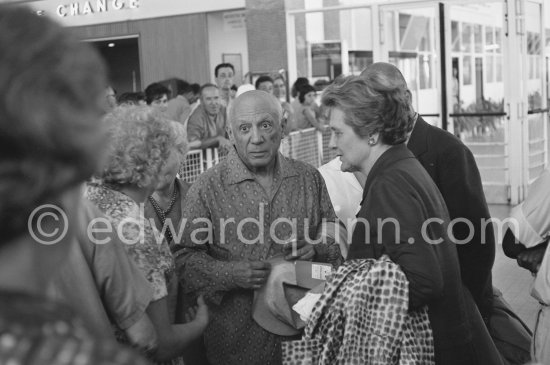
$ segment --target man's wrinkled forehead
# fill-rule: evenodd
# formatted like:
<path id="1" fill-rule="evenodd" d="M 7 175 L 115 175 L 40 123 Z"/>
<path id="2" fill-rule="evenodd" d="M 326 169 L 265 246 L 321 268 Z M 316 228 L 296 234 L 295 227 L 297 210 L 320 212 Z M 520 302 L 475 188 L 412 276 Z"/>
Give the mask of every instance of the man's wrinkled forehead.
<path id="1" fill-rule="evenodd" d="M 263 91 L 252 90 L 241 95 L 235 100 L 232 112 L 233 112 L 233 120 L 256 120 L 263 117 L 271 116 L 275 121 L 280 121 L 280 108 L 276 99 L 271 95 Z"/>
<path id="2" fill-rule="evenodd" d="M 247 110 L 235 114 L 234 122 L 238 123 L 249 123 L 261 121 L 269 121 L 276 122 L 278 121 L 276 113 L 271 113 L 263 111 L 256 110 L 252 110 L 246 111 Z"/>

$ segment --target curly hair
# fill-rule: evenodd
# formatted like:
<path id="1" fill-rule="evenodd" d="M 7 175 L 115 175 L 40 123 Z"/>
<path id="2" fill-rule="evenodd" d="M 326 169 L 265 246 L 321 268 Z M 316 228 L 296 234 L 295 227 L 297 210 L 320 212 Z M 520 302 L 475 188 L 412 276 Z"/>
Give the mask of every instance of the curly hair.
<path id="1" fill-rule="evenodd" d="M 103 119 L 108 128 L 110 140 L 108 151 L 108 160 L 102 172 L 101 177 L 103 182 L 116 186 L 132 185 L 142 188 L 152 187 L 156 184 L 157 178 L 171 151 L 176 145 L 176 139 L 173 129 L 168 120 L 163 119 L 160 113 L 148 107 L 143 106 L 137 107 L 132 106 L 123 108 L 116 108 Z"/>
<path id="2" fill-rule="evenodd" d="M 181 162 L 185 161 L 186 156 L 189 150 L 188 142 L 187 137 L 187 132 L 183 125 L 177 122 L 169 121 L 170 124 L 173 130 L 173 134 L 175 141 L 175 148 L 179 155 L 179 158 Z"/>
<path id="3" fill-rule="evenodd" d="M 379 133 L 382 143 L 389 145 L 394 145 L 405 142 L 407 134 L 412 130 L 413 116 L 406 89 L 402 87 L 385 87 L 380 86 L 375 90 L 369 82 L 358 76 L 349 76 L 338 80 L 326 88 L 321 99 L 322 105 L 330 109 L 337 108 L 344 112 L 345 118 L 345 123 L 351 126 L 356 134 L 364 138 L 368 137 L 375 133 Z"/>
<path id="4" fill-rule="evenodd" d="M 27 232 L 27 219 L 34 208 L 46 202 L 55 202 L 64 192 L 89 178 L 99 165 L 104 137 L 99 121 L 106 108 L 105 89 L 107 85 L 104 65 L 96 51 L 85 43 L 81 43 L 60 26 L 47 17 L 38 16 L 27 6 L 16 7 L 8 5 L 0 5 L 0 102 L 0 200 L 1 242 L 7 242 Z"/>

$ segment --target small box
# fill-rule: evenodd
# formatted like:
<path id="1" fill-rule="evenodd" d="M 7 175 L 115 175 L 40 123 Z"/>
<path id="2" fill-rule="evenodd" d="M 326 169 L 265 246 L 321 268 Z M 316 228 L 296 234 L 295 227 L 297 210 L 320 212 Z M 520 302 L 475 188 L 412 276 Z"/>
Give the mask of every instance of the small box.
<path id="1" fill-rule="evenodd" d="M 332 264 L 306 261 L 295 261 L 295 265 L 296 279 L 297 285 L 306 288 L 311 289 L 326 281 L 327 278 L 331 275 L 332 271 Z"/>

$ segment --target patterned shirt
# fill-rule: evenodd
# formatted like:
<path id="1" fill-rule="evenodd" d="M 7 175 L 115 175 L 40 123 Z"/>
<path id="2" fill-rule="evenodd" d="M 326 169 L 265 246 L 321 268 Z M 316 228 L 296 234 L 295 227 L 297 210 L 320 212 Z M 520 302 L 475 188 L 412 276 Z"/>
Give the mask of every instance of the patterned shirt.
<path id="1" fill-rule="evenodd" d="M 88 199 L 95 203 L 102 212 L 108 216 L 117 232 L 123 234 L 120 238 L 129 255 L 143 272 L 148 280 L 152 285 L 154 291 L 153 302 L 167 296 L 167 289 L 169 280 L 173 274 L 173 259 L 164 237 L 151 224 L 144 216 L 142 207 L 140 208 L 136 202 L 126 195 L 102 185 L 94 185 L 88 184 L 86 194 Z"/>
<path id="2" fill-rule="evenodd" d="M 289 220 L 295 217 L 296 227 L 296 236 L 314 239 L 322 235 L 322 229 L 335 224 L 336 217 L 320 173 L 310 166 L 278 155 L 271 192 L 266 192 L 238 156 L 233 148 L 226 160 L 202 174 L 189 191 L 184 208 L 185 229 L 180 244 L 172 245 L 179 277 L 187 293 L 204 294 L 211 304 L 210 308 L 211 320 L 205 332 L 205 340 L 209 361 L 213 364 L 280 364 L 280 337 L 264 330 L 253 321 L 251 311 L 252 307 L 253 291 L 237 288 L 232 277 L 232 270 L 236 262 L 250 260 L 266 260 L 282 252 L 282 243 L 294 235 Z M 327 243 L 316 243 L 316 261 L 324 261 L 339 265 L 342 260 L 339 248 L 332 238 L 327 238 Z"/>

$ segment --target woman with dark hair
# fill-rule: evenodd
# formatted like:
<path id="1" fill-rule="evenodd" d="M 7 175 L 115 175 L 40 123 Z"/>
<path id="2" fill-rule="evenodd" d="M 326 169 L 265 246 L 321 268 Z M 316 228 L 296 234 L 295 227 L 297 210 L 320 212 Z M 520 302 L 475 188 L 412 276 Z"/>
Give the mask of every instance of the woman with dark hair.
<path id="1" fill-rule="evenodd" d="M 342 162 L 341 169 L 348 172 L 359 171 L 367 176 L 360 209 L 347 260 L 372 258 L 378 259 L 383 255 L 388 255 L 390 259 L 401 267 L 409 283 L 409 311 L 427 306 L 434 339 L 435 363 L 443 365 L 486 364 L 501 364 L 502 360 L 492 342 L 474 302 L 462 285 L 455 242 L 448 235 L 449 218 L 445 203 L 436 185 L 405 144 L 413 125 L 415 115 L 410 106 L 405 88 L 371 87 L 369 83 L 359 77 L 351 76 L 327 87 L 322 96 L 322 104 L 327 107 L 332 133 L 330 146 L 335 149 Z"/>
<path id="2" fill-rule="evenodd" d="M 299 89 L 303 86 L 308 85 L 310 84 L 308 79 L 304 77 L 298 77 L 291 87 L 291 97 L 296 99 L 298 96 Z"/>
<path id="3" fill-rule="evenodd" d="M 298 130 L 309 128 L 315 128 L 322 133 L 323 129 L 323 125 L 318 118 L 316 110 L 319 109 L 315 101 L 316 91 L 314 87 L 308 84 L 300 87 L 298 94 L 298 99 L 299 103 L 294 108 L 294 120 L 295 128 Z"/>
<path id="4" fill-rule="evenodd" d="M 145 100 L 148 105 L 158 110 L 163 113 L 167 112 L 168 106 L 168 100 L 171 93 L 169 89 L 165 86 L 159 83 L 151 83 L 145 90 Z"/>

